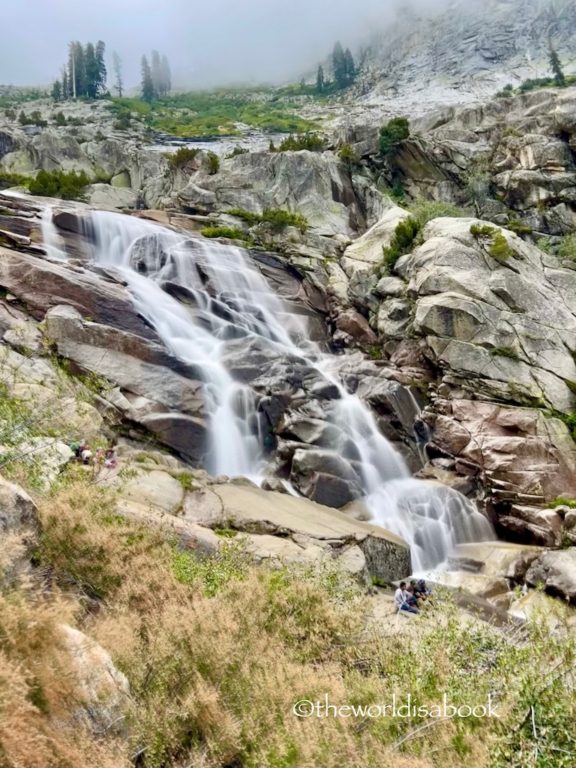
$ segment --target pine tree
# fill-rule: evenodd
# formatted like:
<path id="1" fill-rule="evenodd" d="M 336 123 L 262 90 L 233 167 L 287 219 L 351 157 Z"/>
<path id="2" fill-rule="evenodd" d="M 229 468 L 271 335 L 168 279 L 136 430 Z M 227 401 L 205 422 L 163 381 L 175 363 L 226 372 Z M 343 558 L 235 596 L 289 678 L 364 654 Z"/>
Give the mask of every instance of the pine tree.
<path id="1" fill-rule="evenodd" d="M 70 42 L 69 63 L 69 70 L 68 75 L 73 99 L 86 95 L 86 66 L 85 53 L 83 47 L 78 41 Z"/>
<path id="2" fill-rule="evenodd" d="M 69 82 L 68 75 L 65 68 L 62 73 L 61 84 L 62 100 L 66 100 L 70 98 Z"/>
<path id="3" fill-rule="evenodd" d="M 166 96 L 169 94 L 172 88 L 172 78 L 171 69 L 167 55 L 162 55 L 161 66 L 162 79 L 163 91 L 163 95 Z"/>
<path id="4" fill-rule="evenodd" d="M 567 84 L 559 56 L 550 39 L 549 44 L 549 57 L 550 67 L 554 76 L 555 84 L 559 87 L 565 87 Z"/>
<path id="5" fill-rule="evenodd" d="M 84 54 L 85 66 L 85 94 L 79 94 L 84 95 L 91 99 L 95 99 L 98 91 L 98 80 L 99 76 L 98 71 L 98 63 L 96 57 L 95 49 L 93 43 L 88 43 L 85 48 Z"/>
<path id="6" fill-rule="evenodd" d="M 97 96 L 101 96 L 105 94 L 107 90 L 106 86 L 107 78 L 107 70 L 105 60 L 105 43 L 101 40 L 97 42 L 95 51 L 97 67 L 97 89 L 96 87 Z"/>
<path id="7" fill-rule="evenodd" d="M 58 80 L 54 82 L 51 93 L 53 100 L 57 102 L 61 101 L 62 97 L 62 83 Z"/>
<path id="8" fill-rule="evenodd" d="M 151 71 L 154 93 L 156 97 L 163 95 L 161 61 L 160 55 L 157 50 L 153 50 L 151 60 Z"/>
<path id="9" fill-rule="evenodd" d="M 122 62 L 118 53 L 114 51 L 112 56 L 113 60 L 113 66 L 115 81 L 114 87 L 117 92 L 119 98 L 122 98 L 123 94 L 123 83 Z"/>
<path id="10" fill-rule="evenodd" d="M 345 88 L 347 84 L 346 65 L 345 53 L 340 42 L 337 42 L 334 47 L 332 58 L 332 62 L 335 80 L 339 88 Z"/>
<path id="11" fill-rule="evenodd" d="M 324 90 L 325 86 L 324 70 L 321 64 L 318 68 L 316 82 L 316 91 L 321 94 Z"/>
<path id="12" fill-rule="evenodd" d="M 351 85 L 354 81 L 356 76 L 356 69 L 353 57 L 351 52 L 349 48 L 345 50 L 344 59 L 344 69 L 346 80 L 347 85 Z"/>
<path id="13" fill-rule="evenodd" d="M 144 101 L 150 103 L 154 100 L 155 94 L 154 85 L 152 77 L 152 73 L 148 59 L 146 55 L 143 55 L 141 63 L 142 82 L 141 85 L 142 97 Z"/>

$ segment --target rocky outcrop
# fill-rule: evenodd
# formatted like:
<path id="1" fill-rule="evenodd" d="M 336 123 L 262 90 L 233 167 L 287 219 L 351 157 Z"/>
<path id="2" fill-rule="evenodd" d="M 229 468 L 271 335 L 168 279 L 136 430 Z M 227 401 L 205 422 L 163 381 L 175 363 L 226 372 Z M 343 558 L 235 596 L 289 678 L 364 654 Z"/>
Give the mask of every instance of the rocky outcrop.
<path id="1" fill-rule="evenodd" d="M 386 222 L 387 214 L 379 225 L 363 237 L 374 254 L 372 262 L 357 258 L 367 252 L 356 244 L 347 249 L 342 263 L 346 273 L 347 305 L 353 304 L 368 317 L 388 361 L 379 368 L 380 383 L 367 386 L 371 378 L 360 377 L 359 391 L 378 409 L 378 392 L 389 392 L 390 380 L 411 381 L 427 388 L 430 400 L 420 419 L 429 431 L 418 430 L 427 444 L 428 463 L 423 474 L 450 484 L 454 475 L 468 478 L 468 491 L 479 493 L 486 508 L 493 513 L 501 536 L 548 546 L 557 545 L 565 535 L 562 519 L 546 505 L 559 496 L 576 497 L 576 446 L 567 425 L 576 406 L 576 272 L 510 232 L 473 219 L 438 219 L 428 223 L 411 253 L 398 259 L 393 274 L 379 278 L 378 244 L 387 245 L 394 222 Z M 413 413 L 407 421 L 417 426 L 419 417 Z M 502 253 L 493 248 L 495 238 L 499 238 Z"/>
<path id="2" fill-rule="evenodd" d="M 120 284 L 104 280 L 85 269 L 45 261 L 0 247 L 0 285 L 16 297 L 36 319 L 41 320 L 49 309 L 64 304 L 74 307 L 83 317 L 127 331 L 146 338 L 154 338 L 155 334 L 135 312 L 129 296 Z"/>
<path id="3" fill-rule="evenodd" d="M 351 178 L 348 168 L 332 154 L 301 151 L 300 152 L 252 153 L 237 156 L 222 162 L 219 172 L 211 175 L 208 170 L 201 168 L 178 194 L 178 200 L 187 209 L 205 213 L 242 208 L 254 213 L 262 213 L 265 208 L 293 210 L 304 215 L 315 233 L 327 236 L 342 235 L 351 236 L 377 221 L 384 207 L 382 195 L 362 177 Z"/>
<path id="4" fill-rule="evenodd" d="M 29 570 L 29 558 L 33 547 L 37 542 L 37 537 L 40 528 L 38 510 L 35 504 L 28 494 L 19 486 L 6 480 L 0 476 L 0 584 L 4 586 L 13 583 L 25 571 Z"/>

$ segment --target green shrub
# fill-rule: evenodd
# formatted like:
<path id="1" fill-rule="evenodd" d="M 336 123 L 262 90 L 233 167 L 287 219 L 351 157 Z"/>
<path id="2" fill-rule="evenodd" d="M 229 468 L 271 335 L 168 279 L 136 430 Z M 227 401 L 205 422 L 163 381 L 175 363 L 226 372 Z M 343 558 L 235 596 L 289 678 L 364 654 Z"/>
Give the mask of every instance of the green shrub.
<path id="1" fill-rule="evenodd" d="M 301 214 L 292 212 L 282 209 L 272 209 L 266 208 L 261 217 L 262 222 L 270 224 L 274 230 L 281 230 L 289 226 L 297 227 L 303 233 L 308 229 L 308 220 Z"/>
<path id="2" fill-rule="evenodd" d="M 307 133 L 295 136 L 291 135 L 282 141 L 278 148 L 274 151 L 282 152 L 287 151 L 297 151 L 306 150 L 314 152 L 317 151 L 323 151 L 324 147 L 324 141 L 317 133 Z"/>
<path id="3" fill-rule="evenodd" d="M 49 171 L 41 170 L 36 177 L 30 181 L 29 188 L 32 195 L 64 199 L 77 200 L 82 198 L 85 187 L 90 184 L 90 180 L 84 171 L 79 172 Z"/>
<path id="4" fill-rule="evenodd" d="M 558 497 L 548 504 L 548 508 L 556 508 L 562 506 L 566 506 L 572 509 L 576 509 L 576 499 L 573 499 L 565 497 Z"/>
<path id="5" fill-rule="evenodd" d="M 47 121 L 43 119 L 40 110 L 33 110 L 28 117 L 22 110 L 20 113 L 18 118 L 19 122 L 22 126 L 30 126 L 45 127 L 48 125 Z"/>
<path id="6" fill-rule="evenodd" d="M 209 173 L 210 175 L 214 175 L 219 172 L 220 165 L 220 161 L 219 157 L 215 153 L 210 151 L 207 156 Z"/>
<path id="7" fill-rule="evenodd" d="M 496 93 L 496 98 L 507 98 L 513 95 L 514 88 L 512 84 L 507 84 L 503 89 Z"/>
<path id="8" fill-rule="evenodd" d="M 495 227 L 489 225 L 485 225 L 473 224 L 470 228 L 470 233 L 477 239 L 485 237 L 491 237 L 495 235 L 497 231 Z"/>
<path id="9" fill-rule="evenodd" d="M 15 186 L 28 186 L 31 180 L 30 178 L 17 174 L 1 171 L 0 172 L 0 189 L 4 189 Z"/>
<path id="10" fill-rule="evenodd" d="M 557 251 L 559 258 L 576 261 L 576 234 L 570 234 L 563 237 L 558 247 L 558 251 Z"/>
<path id="11" fill-rule="evenodd" d="M 520 359 L 518 354 L 513 348 L 509 347 L 493 347 L 490 351 L 493 356 L 499 357 L 503 357 L 515 360 L 519 360 Z"/>
<path id="12" fill-rule="evenodd" d="M 63 112 L 61 111 L 54 116 L 54 123 L 58 126 L 64 126 L 67 124 L 67 120 Z"/>
<path id="13" fill-rule="evenodd" d="M 289 226 L 297 227 L 303 234 L 309 226 L 307 218 L 301 214 L 288 211 L 284 209 L 274 209 L 268 208 L 264 210 L 262 214 L 258 214 L 239 208 L 234 209 L 230 209 L 227 213 L 244 221 L 250 226 L 254 226 L 260 223 L 267 223 L 271 225 L 273 229 L 279 231 Z"/>
<path id="14" fill-rule="evenodd" d="M 248 154 L 249 150 L 245 148 L 240 146 L 236 146 L 226 157 L 226 159 L 230 159 L 240 155 Z"/>
<path id="15" fill-rule="evenodd" d="M 531 235 L 533 231 L 531 227 L 523 223 L 517 219 L 510 219 L 507 225 L 508 229 L 518 235 Z"/>
<path id="16" fill-rule="evenodd" d="M 249 236 L 242 230 L 237 228 L 222 226 L 209 226 L 201 229 L 201 235 L 207 238 L 225 238 L 235 240 L 249 240 Z"/>
<path id="17" fill-rule="evenodd" d="M 514 251 L 509 245 L 505 237 L 501 232 L 497 232 L 493 237 L 492 243 L 489 249 L 490 256 L 498 261 L 504 261 L 514 256 Z"/>
<path id="18" fill-rule="evenodd" d="M 410 208 L 410 216 L 417 221 L 421 227 L 424 227 L 428 222 L 437 218 L 447 217 L 450 218 L 467 217 L 470 213 L 464 209 L 455 206 L 448 203 L 438 201 L 427 201 L 419 200 L 414 206 Z"/>
<path id="19" fill-rule="evenodd" d="M 399 117 L 391 120 L 384 126 L 380 129 L 379 146 L 380 154 L 385 157 L 393 154 L 402 143 L 410 137 L 410 124 L 408 119 L 404 117 Z"/>
<path id="20" fill-rule="evenodd" d="M 339 150 L 338 155 L 341 161 L 345 163 L 349 168 L 352 168 L 359 165 L 361 159 L 350 144 L 344 144 Z"/>
<path id="21" fill-rule="evenodd" d="M 391 241 L 390 246 L 383 248 L 384 262 L 385 271 L 392 272 L 396 263 L 401 256 L 410 252 L 421 230 L 421 226 L 416 219 L 410 217 L 398 223 Z"/>
<path id="22" fill-rule="evenodd" d="M 262 221 L 262 215 L 248 211 L 249 210 L 239 208 L 227 210 L 227 214 L 241 219 L 251 226 L 258 224 Z"/>
<path id="23" fill-rule="evenodd" d="M 198 148 L 180 147 L 176 152 L 170 155 L 168 161 L 171 168 L 175 170 L 184 168 L 196 158 L 200 151 Z"/>

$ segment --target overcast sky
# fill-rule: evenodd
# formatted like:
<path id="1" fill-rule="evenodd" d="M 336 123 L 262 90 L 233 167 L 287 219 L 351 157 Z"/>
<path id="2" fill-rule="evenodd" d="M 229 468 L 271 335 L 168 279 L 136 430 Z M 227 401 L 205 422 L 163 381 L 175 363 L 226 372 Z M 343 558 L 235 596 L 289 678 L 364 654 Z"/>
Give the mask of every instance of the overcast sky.
<path id="1" fill-rule="evenodd" d="M 143 52 L 156 48 L 167 54 L 171 62 L 176 86 L 226 84 L 234 82 L 278 82 L 295 77 L 325 57 L 337 39 L 352 47 L 375 29 L 386 25 L 398 6 L 407 5 L 401 0 L 0 0 L 2 39 L 0 47 L 0 84 L 45 85 L 56 78 L 65 60 L 68 41 L 75 38 L 82 42 L 104 40 L 109 55 L 116 49 L 124 62 L 126 85 L 135 86 L 139 79 L 139 61 Z M 440 0 L 412 0 L 422 7 Z"/>

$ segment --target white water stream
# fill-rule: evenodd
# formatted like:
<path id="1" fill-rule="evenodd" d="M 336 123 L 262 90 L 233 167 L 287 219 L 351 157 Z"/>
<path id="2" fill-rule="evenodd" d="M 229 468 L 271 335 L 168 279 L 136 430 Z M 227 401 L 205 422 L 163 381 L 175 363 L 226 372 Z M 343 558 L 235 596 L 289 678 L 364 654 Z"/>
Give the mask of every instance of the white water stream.
<path id="1" fill-rule="evenodd" d="M 299 360 L 316 371 L 319 377 L 336 386 L 340 397 L 331 401 L 326 419 L 337 437 L 334 446 L 336 454 L 348 461 L 360 477 L 366 504 L 375 522 L 403 537 L 410 545 L 415 572 L 443 563 L 455 544 L 494 538 L 490 524 L 469 500 L 451 489 L 411 478 L 404 460 L 380 432 L 372 412 L 357 396 L 348 393 L 338 378 L 338 358 L 324 353 L 309 337 L 304 318 L 294 314 L 240 249 L 180 235 L 147 221 L 107 212 L 94 212 L 89 216 L 90 237 L 95 241 L 93 261 L 122 271 L 138 312 L 147 319 L 167 347 L 177 358 L 196 368 L 203 383 L 206 409 L 210 422 L 210 442 L 206 466 L 211 473 L 262 479 L 268 462 L 259 425 L 258 396 L 248 386 L 235 380 L 226 366 L 229 344 L 256 342 L 274 356 Z M 163 288 L 167 283 L 185 290 L 190 302 L 181 303 Z"/>

